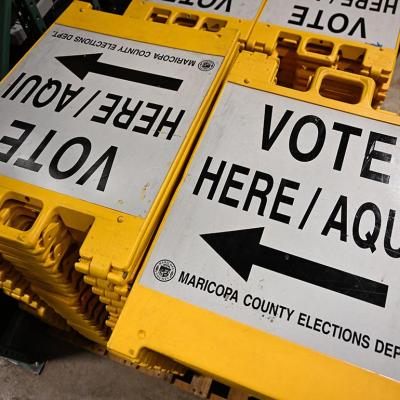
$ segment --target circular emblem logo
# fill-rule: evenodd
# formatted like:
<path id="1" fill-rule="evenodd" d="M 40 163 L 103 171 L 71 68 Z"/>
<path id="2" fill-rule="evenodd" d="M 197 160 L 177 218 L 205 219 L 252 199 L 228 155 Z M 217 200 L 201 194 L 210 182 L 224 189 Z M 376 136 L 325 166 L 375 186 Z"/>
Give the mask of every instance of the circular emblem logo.
<path id="1" fill-rule="evenodd" d="M 198 64 L 198 68 L 202 71 L 209 71 L 213 69 L 215 65 L 214 61 L 210 60 L 203 60 Z"/>
<path id="2" fill-rule="evenodd" d="M 159 260 L 155 265 L 153 269 L 154 277 L 155 275 L 156 279 L 162 282 L 166 282 L 169 281 L 174 278 L 176 272 L 176 268 L 173 262 L 168 260 Z"/>

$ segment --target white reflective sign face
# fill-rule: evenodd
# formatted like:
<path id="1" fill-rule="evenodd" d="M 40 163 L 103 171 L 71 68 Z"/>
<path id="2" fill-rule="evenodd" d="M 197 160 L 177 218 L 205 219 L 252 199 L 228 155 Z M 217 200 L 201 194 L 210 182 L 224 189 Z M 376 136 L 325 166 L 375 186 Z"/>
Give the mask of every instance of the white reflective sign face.
<path id="1" fill-rule="evenodd" d="M 149 2 L 179 7 L 211 13 L 237 18 L 240 18 L 250 20 L 255 18 L 263 2 L 262 0 L 152 0 Z"/>
<path id="2" fill-rule="evenodd" d="M 224 58 L 143 43 L 56 25 L 0 86 L 0 174 L 133 215 L 145 216 L 152 204 L 207 92 Z"/>
<path id="3" fill-rule="evenodd" d="M 399 193 L 400 181 L 400 150 L 398 141 L 400 127 L 228 83 L 222 96 L 149 259 L 140 283 L 178 299 L 334 357 L 400 381 L 400 271 L 399 267 L 400 247 Z"/>
<path id="4" fill-rule="evenodd" d="M 380 0 L 376 1 L 366 0 L 359 1 L 353 0 L 269 0 L 260 18 L 261 22 L 328 35 L 374 45 L 378 47 L 395 48 L 399 34 L 400 24 L 400 2 L 396 0 Z"/>

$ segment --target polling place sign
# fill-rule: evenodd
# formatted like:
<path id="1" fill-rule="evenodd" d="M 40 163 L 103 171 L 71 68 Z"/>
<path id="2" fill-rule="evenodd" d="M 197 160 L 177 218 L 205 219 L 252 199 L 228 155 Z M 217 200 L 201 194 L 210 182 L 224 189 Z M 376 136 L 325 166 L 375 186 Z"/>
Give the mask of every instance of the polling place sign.
<path id="1" fill-rule="evenodd" d="M 151 207 L 219 69 L 224 57 L 194 52 L 97 33 L 56 24 L 0 85 L 0 159 L 1 173 L 6 176 L 129 214 L 145 217 Z"/>
<path id="2" fill-rule="evenodd" d="M 227 83 L 191 163 L 188 171 L 148 258 L 139 284 L 184 302 L 335 358 L 396 380 L 400 380 L 400 321 L 398 314 L 400 303 L 400 223 L 399 219 L 400 151 L 398 140 L 400 126 L 232 83 Z M 229 340 L 229 332 L 224 332 L 225 340 Z"/>

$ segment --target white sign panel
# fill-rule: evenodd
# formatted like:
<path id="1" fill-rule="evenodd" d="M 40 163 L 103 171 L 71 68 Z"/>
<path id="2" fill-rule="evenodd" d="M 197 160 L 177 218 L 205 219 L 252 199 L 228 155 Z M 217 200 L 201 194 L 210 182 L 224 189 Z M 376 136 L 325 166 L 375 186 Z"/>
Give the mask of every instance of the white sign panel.
<path id="1" fill-rule="evenodd" d="M 207 92 L 224 58 L 143 43 L 57 25 L 0 86 L 0 172 L 4 175 L 81 199 L 134 215 L 145 216 L 152 204 Z"/>
<path id="2" fill-rule="evenodd" d="M 400 380 L 400 268 L 400 223 L 399 219 L 400 153 L 398 142 L 400 127 L 229 83 L 226 87 L 165 224 L 151 254 L 140 283 L 178 299 L 334 357 L 395 379 Z"/>
<path id="3" fill-rule="evenodd" d="M 259 21 L 285 27 L 334 36 L 345 39 L 371 44 L 378 47 L 395 48 L 399 34 L 400 24 L 400 2 L 396 0 L 380 0 L 376 1 L 366 0 L 358 1 L 351 0 L 268 0 Z"/>
<path id="4" fill-rule="evenodd" d="M 151 3 L 163 4 L 211 13 L 242 19 L 250 20 L 255 18 L 263 2 L 262 0 L 150 0 Z"/>

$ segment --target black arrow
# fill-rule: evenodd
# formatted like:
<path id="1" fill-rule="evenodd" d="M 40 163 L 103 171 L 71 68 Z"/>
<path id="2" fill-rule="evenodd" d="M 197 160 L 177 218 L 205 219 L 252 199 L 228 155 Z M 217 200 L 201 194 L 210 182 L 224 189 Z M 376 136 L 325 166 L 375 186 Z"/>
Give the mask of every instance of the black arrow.
<path id="1" fill-rule="evenodd" d="M 387 285 L 305 259 L 268 247 L 259 244 L 263 234 L 264 228 L 240 230 L 200 235 L 244 280 L 248 280 L 253 265 L 254 265 L 321 287 L 385 308 L 388 289 Z"/>
<path id="2" fill-rule="evenodd" d="M 88 54 L 69 56 L 64 56 L 54 57 L 68 69 L 78 77 L 83 80 L 89 72 L 124 80 L 157 87 L 174 91 L 178 91 L 183 81 L 180 79 L 150 73 L 118 66 L 104 63 L 98 61 L 102 54 L 103 53 L 97 53 L 93 54 Z"/>

